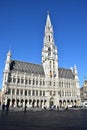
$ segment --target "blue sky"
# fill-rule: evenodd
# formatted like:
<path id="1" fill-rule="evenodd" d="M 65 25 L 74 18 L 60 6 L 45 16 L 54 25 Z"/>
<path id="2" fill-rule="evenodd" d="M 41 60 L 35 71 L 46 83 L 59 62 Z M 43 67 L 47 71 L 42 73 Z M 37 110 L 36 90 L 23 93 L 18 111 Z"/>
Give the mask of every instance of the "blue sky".
<path id="1" fill-rule="evenodd" d="M 2 78 L 4 66 L 5 65 L 6 55 L 9 49 L 11 50 L 12 54 L 12 59 L 14 59 L 29 62 L 40 64 L 41 62 L 41 53 L 43 46 L 43 41 L 45 24 L 46 24 L 47 11 L 51 12 L 50 13 L 50 16 L 54 31 L 54 37 L 55 43 L 58 47 L 59 67 L 68 68 L 69 68 L 75 64 L 77 65 L 80 82 L 81 87 L 85 76 L 86 78 L 87 76 L 87 62 L 86 58 L 87 48 L 87 0 L 0 0 L 0 87 L 1 89 L 2 82 Z"/>

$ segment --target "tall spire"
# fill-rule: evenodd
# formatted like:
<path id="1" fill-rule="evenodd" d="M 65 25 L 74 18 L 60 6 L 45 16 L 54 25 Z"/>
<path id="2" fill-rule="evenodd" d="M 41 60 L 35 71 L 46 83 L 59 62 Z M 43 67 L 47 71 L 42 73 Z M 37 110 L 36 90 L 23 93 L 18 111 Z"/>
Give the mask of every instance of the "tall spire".
<path id="1" fill-rule="evenodd" d="M 47 13 L 47 17 L 46 26 L 51 26 L 51 22 L 49 14 L 49 10 Z"/>
<path id="2" fill-rule="evenodd" d="M 45 45 L 49 46 L 47 45 L 51 46 L 49 45 L 54 45 L 53 31 L 53 29 L 50 18 L 49 13 L 48 11 L 47 16 L 47 20 L 46 21 L 45 30 L 44 41 L 44 45 Z"/>

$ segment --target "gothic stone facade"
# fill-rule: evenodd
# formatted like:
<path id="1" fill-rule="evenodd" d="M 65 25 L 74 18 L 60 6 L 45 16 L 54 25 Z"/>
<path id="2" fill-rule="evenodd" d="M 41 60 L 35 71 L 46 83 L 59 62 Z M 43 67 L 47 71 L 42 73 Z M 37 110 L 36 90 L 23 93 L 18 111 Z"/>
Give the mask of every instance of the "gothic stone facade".
<path id="1" fill-rule="evenodd" d="M 65 107 L 69 104 L 74 105 L 79 105 L 80 99 L 80 88 L 79 83 L 78 74 L 76 66 L 75 65 L 73 69 L 60 68 L 58 64 L 58 50 L 56 46 L 55 46 L 53 34 L 53 26 L 52 26 L 49 14 L 48 13 L 47 17 L 44 35 L 44 43 L 42 51 L 42 65 L 25 62 L 14 60 L 12 60 L 11 53 L 10 51 L 8 52 L 6 62 L 4 71 L 3 75 L 2 94 L 2 102 L 6 102 L 9 101 L 11 107 L 12 106 L 21 106 L 23 107 L 26 103 L 27 107 L 42 107 L 46 106 L 47 108 L 51 107 L 55 105 L 56 106 Z"/>

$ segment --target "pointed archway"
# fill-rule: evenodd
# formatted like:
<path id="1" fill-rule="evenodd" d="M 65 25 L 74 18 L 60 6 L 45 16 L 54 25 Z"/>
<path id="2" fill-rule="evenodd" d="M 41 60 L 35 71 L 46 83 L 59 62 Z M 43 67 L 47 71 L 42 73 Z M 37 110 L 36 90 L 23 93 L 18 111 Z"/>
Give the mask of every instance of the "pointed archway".
<path id="1" fill-rule="evenodd" d="M 50 98 L 49 105 L 49 106 L 51 109 L 54 105 L 54 98 Z"/>

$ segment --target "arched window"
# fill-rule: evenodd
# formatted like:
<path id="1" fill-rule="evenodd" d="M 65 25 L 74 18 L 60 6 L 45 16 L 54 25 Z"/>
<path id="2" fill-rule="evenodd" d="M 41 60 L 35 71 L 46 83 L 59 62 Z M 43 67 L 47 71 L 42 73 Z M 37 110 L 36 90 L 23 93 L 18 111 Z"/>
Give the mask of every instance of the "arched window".
<path id="1" fill-rule="evenodd" d="M 52 77 L 52 71 L 50 69 L 50 77 Z"/>
<path id="2" fill-rule="evenodd" d="M 53 68 L 55 68 L 55 62 L 53 60 Z"/>
<path id="3" fill-rule="evenodd" d="M 14 95 L 15 94 L 15 90 L 13 88 L 12 90 L 12 94 Z"/>
<path id="4" fill-rule="evenodd" d="M 35 96 L 35 90 L 33 90 L 32 93 L 33 96 Z"/>
<path id="5" fill-rule="evenodd" d="M 31 79 L 29 79 L 29 84 L 31 84 Z"/>
<path id="6" fill-rule="evenodd" d="M 43 96 L 45 96 L 45 91 L 43 91 Z"/>
<path id="7" fill-rule="evenodd" d="M 40 91 L 40 96 L 42 96 L 42 91 Z"/>
<path id="8" fill-rule="evenodd" d="M 25 90 L 25 95 L 27 95 L 27 90 Z"/>
<path id="9" fill-rule="evenodd" d="M 13 83 L 17 82 L 16 81 L 16 77 L 13 77 Z"/>
<path id="10" fill-rule="evenodd" d="M 18 77 L 17 82 L 18 83 L 20 83 L 20 77 Z"/>
<path id="11" fill-rule="evenodd" d="M 38 96 L 38 90 L 36 90 L 36 96 Z"/>
<path id="12" fill-rule="evenodd" d="M 24 79 L 22 77 L 21 79 L 21 84 L 25 83 L 24 82 Z"/>
<path id="13" fill-rule="evenodd" d="M 45 81 L 43 81 L 43 87 L 45 85 Z"/>
<path id="14" fill-rule="evenodd" d="M 40 84 L 41 86 L 42 82 L 40 79 Z"/>
<path id="15" fill-rule="evenodd" d="M 28 93 L 28 95 L 31 95 L 31 90 L 29 90 Z"/>
<path id="16" fill-rule="evenodd" d="M 18 88 L 16 94 L 19 95 L 19 90 Z"/>
<path id="17" fill-rule="evenodd" d="M 20 91 L 21 95 L 23 95 L 23 90 Z"/>
<path id="18" fill-rule="evenodd" d="M 38 80 L 36 80 L 36 85 L 38 85 Z"/>
<path id="19" fill-rule="evenodd" d="M 35 85 L 35 79 L 33 79 L 33 85 Z"/>
<path id="20" fill-rule="evenodd" d="M 26 77 L 25 82 L 26 85 L 28 81 Z"/>

